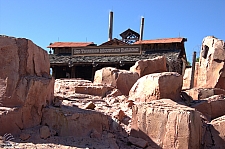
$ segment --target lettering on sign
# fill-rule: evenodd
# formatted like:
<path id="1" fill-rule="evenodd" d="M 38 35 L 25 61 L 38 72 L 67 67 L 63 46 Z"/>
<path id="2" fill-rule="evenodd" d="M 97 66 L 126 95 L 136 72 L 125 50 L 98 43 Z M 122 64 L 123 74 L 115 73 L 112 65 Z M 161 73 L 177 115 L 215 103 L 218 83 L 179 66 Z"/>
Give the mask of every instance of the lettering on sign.
<path id="1" fill-rule="evenodd" d="M 73 50 L 73 54 L 76 55 L 91 54 L 116 54 L 131 53 L 140 53 L 140 47 L 117 47 L 115 48 L 85 48 L 81 49 L 75 48 L 71 49 Z"/>

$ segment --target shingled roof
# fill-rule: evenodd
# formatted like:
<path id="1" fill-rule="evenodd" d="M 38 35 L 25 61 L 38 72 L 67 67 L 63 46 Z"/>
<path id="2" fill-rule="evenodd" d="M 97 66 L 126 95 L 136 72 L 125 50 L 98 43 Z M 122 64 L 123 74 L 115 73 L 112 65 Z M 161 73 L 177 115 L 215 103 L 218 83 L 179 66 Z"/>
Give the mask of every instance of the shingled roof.
<path id="1" fill-rule="evenodd" d="M 65 47 L 84 47 L 92 45 L 96 45 L 92 42 L 55 42 L 51 44 L 46 48 L 50 48 Z"/>
<path id="2" fill-rule="evenodd" d="M 117 63 L 121 61 L 126 62 L 134 62 L 145 59 L 150 59 L 154 58 L 158 56 L 165 56 L 169 62 L 170 61 L 177 60 L 179 56 L 180 52 L 180 50 L 176 50 L 172 51 L 156 52 L 153 53 L 137 55 L 127 55 L 109 56 L 104 55 L 100 56 L 76 56 L 70 57 L 72 56 L 55 55 L 53 54 L 49 55 L 50 57 L 50 61 L 51 65 L 65 64 L 67 65 L 70 59 L 74 64 L 89 64 L 93 62 L 102 63 Z"/>
<path id="3" fill-rule="evenodd" d="M 163 43 L 179 43 L 187 41 L 187 39 L 185 38 L 162 38 L 160 39 L 147 40 L 143 40 L 135 42 L 134 44 L 148 44 Z"/>

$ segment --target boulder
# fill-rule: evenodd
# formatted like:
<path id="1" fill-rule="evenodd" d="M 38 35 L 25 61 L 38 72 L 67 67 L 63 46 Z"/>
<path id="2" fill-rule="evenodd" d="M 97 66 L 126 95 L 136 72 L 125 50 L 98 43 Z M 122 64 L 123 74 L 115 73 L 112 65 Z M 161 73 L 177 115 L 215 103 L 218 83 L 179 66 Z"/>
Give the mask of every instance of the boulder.
<path id="1" fill-rule="evenodd" d="M 98 112 L 90 110 L 84 110 L 77 107 L 73 107 L 63 106 L 60 108 L 49 106 L 49 108 L 44 108 L 43 111 L 42 125 L 47 125 L 51 129 L 55 130 L 57 132 L 58 136 L 62 136 L 62 137 L 66 136 L 81 137 L 89 137 L 91 133 L 93 133 L 94 130 L 96 135 L 97 134 L 101 135 L 103 130 L 109 130 L 109 125 L 110 127 L 108 116 L 105 115 L 100 112 Z"/>
<path id="2" fill-rule="evenodd" d="M 136 146 L 143 148 L 145 148 L 148 144 L 149 143 L 145 140 L 140 138 L 136 138 L 131 136 L 128 137 L 129 142 L 130 142 Z"/>
<path id="3" fill-rule="evenodd" d="M 107 85 L 98 83 L 94 84 L 90 81 L 86 80 L 66 79 L 56 79 L 55 84 L 55 95 L 59 94 L 57 93 L 70 94 L 78 93 L 81 94 L 85 94 L 99 96 L 104 97 L 110 92 L 114 89 L 114 87 Z"/>
<path id="4" fill-rule="evenodd" d="M 141 77 L 152 73 L 156 73 L 165 72 L 167 71 L 166 62 L 166 58 L 163 56 L 159 56 L 157 57 L 152 59 L 140 60 L 135 63 L 135 65 L 130 68 L 130 71 L 135 72 L 136 72 L 140 75 L 138 76 Z"/>
<path id="5" fill-rule="evenodd" d="M 225 148 L 225 129 L 224 131 L 225 125 L 225 116 L 221 116 L 221 117 L 215 119 L 211 121 L 208 125 L 208 129 L 206 129 L 204 144 L 204 148 L 218 149 L 222 149 Z"/>
<path id="6" fill-rule="evenodd" d="M 129 100 L 139 101 L 143 102 L 147 102 L 164 98 L 172 99 L 172 100 L 176 101 L 180 100 L 180 94 L 182 87 L 182 75 L 179 74 L 175 72 L 165 72 L 161 73 L 156 73 L 147 75 L 142 77 L 134 84 L 129 93 Z"/>
<path id="7" fill-rule="evenodd" d="M 50 64 L 47 52 L 33 43 L 33 42 L 27 39 L 23 38 L 16 38 L 5 36 L 0 36 L 0 65 L 3 67 L 0 67 L 0 100 L 2 105 L 0 115 L 0 125 L 1 123 L 0 135 L 10 132 L 13 134 L 19 133 L 23 129 L 34 126 L 40 124 L 42 115 L 42 108 L 51 103 L 53 99 L 54 93 L 54 79 L 51 78 L 50 73 Z"/>
<path id="8" fill-rule="evenodd" d="M 139 78 L 138 73 L 125 70 L 121 70 L 114 68 L 110 67 L 106 67 L 96 71 L 95 74 L 94 79 L 94 83 L 99 83 L 103 84 L 110 85 L 120 90 L 122 94 L 127 95 L 128 95 L 130 90 L 133 85 Z"/>
<path id="9" fill-rule="evenodd" d="M 202 113 L 203 115 L 207 117 L 210 122 L 211 120 L 219 117 L 225 115 L 225 111 L 224 106 L 225 108 L 225 102 L 224 95 L 215 95 L 213 96 L 212 96 L 203 100 L 201 100 L 197 103 L 191 106 L 191 107 L 196 109 Z"/>
<path id="10" fill-rule="evenodd" d="M 202 135 L 202 128 L 203 124 L 200 116 L 200 112 L 199 112 L 192 108 L 181 105 L 169 99 L 162 99 L 160 100 L 155 100 L 148 103 L 142 103 L 133 106 L 132 111 L 132 117 L 131 136 L 144 139 L 144 140 L 148 141 L 149 145 L 156 148 L 169 149 L 178 148 L 187 149 L 189 148 L 194 149 L 198 149 L 201 147 Z"/>
<path id="11" fill-rule="evenodd" d="M 224 66 L 225 58 L 225 46 L 224 41 L 216 38 L 217 37 L 212 36 L 208 36 L 203 39 L 200 55 L 199 62 L 199 68 L 197 69 L 198 73 L 197 80 L 197 88 L 218 88 L 225 89 L 225 64 Z"/>
<path id="12" fill-rule="evenodd" d="M 48 126 L 42 126 L 40 129 L 40 138 L 45 139 L 46 139 L 51 136 L 50 129 L 49 130 Z"/>
<path id="13" fill-rule="evenodd" d="M 187 94 L 193 98 L 193 100 L 199 100 L 204 99 L 210 97 L 214 95 L 218 95 L 222 94 L 225 95 L 225 91 L 224 89 L 216 88 L 193 88 L 189 90 L 184 91 L 187 93 Z"/>

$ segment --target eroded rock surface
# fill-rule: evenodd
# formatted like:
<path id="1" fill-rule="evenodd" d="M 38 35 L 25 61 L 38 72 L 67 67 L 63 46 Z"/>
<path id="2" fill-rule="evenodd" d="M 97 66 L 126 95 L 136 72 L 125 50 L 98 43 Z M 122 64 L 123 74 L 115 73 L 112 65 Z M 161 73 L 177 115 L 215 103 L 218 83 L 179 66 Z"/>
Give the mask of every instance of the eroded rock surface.
<path id="1" fill-rule="evenodd" d="M 46 51 L 41 48 L 37 46 L 31 41 L 27 39 L 23 38 L 16 38 L 5 36 L 0 36 L 0 77 L 0 97 L 1 105 L 0 118 L 0 122 L 1 126 L 0 133 L 2 135 L 9 132 L 14 134 L 19 132 L 23 129 L 31 127 L 40 124 L 42 115 L 42 108 L 51 103 L 54 95 L 54 80 L 51 78 L 49 73 L 50 69 L 50 65 L 48 55 Z"/>
<path id="2" fill-rule="evenodd" d="M 200 88 L 218 88 L 225 89 L 225 83 L 224 85 L 225 77 L 225 64 L 224 66 L 225 58 L 225 46 L 224 41 L 216 38 L 212 36 L 208 36 L 203 39 L 201 52 L 200 55 L 198 72 L 197 83 L 197 87 Z"/>
<path id="3" fill-rule="evenodd" d="M 161 73 L 156 73 L 147 75 L 142 77 L 134 84 L 129 93 L 129 100 L 139 101 L 143 102 L 147 102 L 164 98 L 173 99 L 171 100 L 178 101 L 180 98 L 180 94 L 182 87 L 182 76 L 179 74 L 175 72 L 165 72 Z"/>
<path id="4" fill-rule="evenodd" d="M 103 68 L 99 70 L 98 70 L 95 72 L 94 83 L 98 83 L 110 85 L 120 90 L 122 94 L 127 95 L 128 95 L 130 90 L 133 85 L 139 78 L 138 74 L 137 73 L 125 70 L 120 70 L 115 68 L 109 67 L 105 67 L 107 68 Z"/>
<path id="5" fill-rule="evenodd" d="M 153 73 L 167 72 L 165 71 L 167 71 L 166 64 L 166 58 L 164 56 L 160 56 L 153 59 L 151 59 L 141 60 L 136 62 L 135 65 L 130 68 L 130 71 L 135 72 L 137 72 L 139 75 L 139 77 Z"/>
<path id="6" fill-rule="evenodd" d="M 159 100 L 152 101 L 148 103 L 144 103 L 134 106 L 132 114 L 132 118 L 131 135 L 138 138 L 139 137 L 149 142 L 149 146 L 157 148 L 169 149 L 178 148 L 186 149 L 190 148 L 195 149 L 199 149 L 201 145 L 202 137 L 202 128 L 203 124 L 200 116 L 200 112 L 196 111 L 195 109 L 184 106 L 177 103 L 169 99 L 163 99 Z"/>

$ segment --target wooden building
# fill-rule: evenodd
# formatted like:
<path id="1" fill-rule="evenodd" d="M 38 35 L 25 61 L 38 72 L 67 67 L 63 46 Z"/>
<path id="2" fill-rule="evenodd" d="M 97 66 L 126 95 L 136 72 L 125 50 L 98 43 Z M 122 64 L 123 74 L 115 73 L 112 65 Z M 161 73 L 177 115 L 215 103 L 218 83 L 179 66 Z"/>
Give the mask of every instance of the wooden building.
<path id="1" fill-rule="evenodd" d="M 73 78 L 80 78 L 84 79 L 93 80 L 94 75 L 95 71 L 104 67 L 115 67 L 119 69 L 124 69 L 129 70 L 130 67 L 134 65 L 136 61 L 145 59 L 149 59 L 164 55 L 167 59 L 167 65 L 168 71 L 175 71 L 182 74 L 184 69 L 186 65 L 186 58 L 185 47 L 184 43 L 188 40 L 185 38 L 167 38 L 151 40 L 143 40 L 139 41 L 138 39 L 139 37 L 137 33 L 129 29 L 125 31 L 121 40 L 115 38 L 108 41 L 98 46 L 92 42 L 56 42 L 49 45 L 50 51 L 49 58 L 50 56 L 50 66 L 52 69 L 52 75 L 56 78 L 64 78 L 68 77 Z M 135 41 L 132 45 L 128 39 Z"/>

